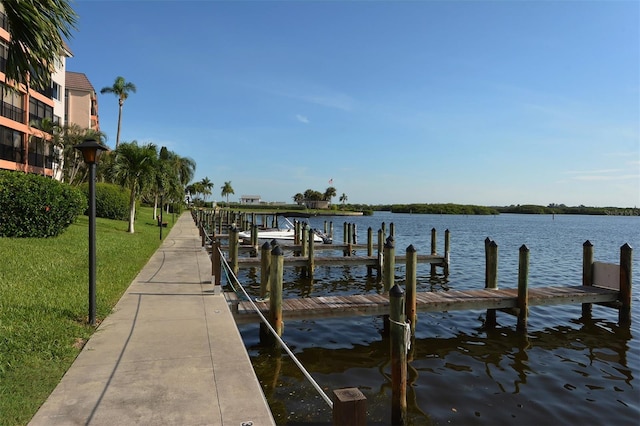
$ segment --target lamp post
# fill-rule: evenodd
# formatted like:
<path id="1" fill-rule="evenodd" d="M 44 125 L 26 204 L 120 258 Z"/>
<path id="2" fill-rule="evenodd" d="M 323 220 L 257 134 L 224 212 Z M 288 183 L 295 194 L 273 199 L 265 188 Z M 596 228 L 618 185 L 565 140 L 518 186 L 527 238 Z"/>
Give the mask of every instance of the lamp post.
<path id="1" fill-rule="evenodd" d="M 96 221 L 95 179 L 96 181 L 96 167 L 101 151 L 106 151 L 109 149 L 94 139 L 88 139 L 73 147 L 82 153 L 84 160 L 89 169 L 89 318 L 89 325 L 94 326 L 96 322 L 96 247 L 95 241 Z"/>

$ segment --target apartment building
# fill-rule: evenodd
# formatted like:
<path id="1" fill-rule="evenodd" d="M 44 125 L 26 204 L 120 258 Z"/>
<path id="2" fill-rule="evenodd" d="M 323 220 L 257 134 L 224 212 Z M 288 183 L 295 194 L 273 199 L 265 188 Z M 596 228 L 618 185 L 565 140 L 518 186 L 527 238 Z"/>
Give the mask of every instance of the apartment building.
<path id="1" fill-rule="evenodd" d="M 65 84 L 65 124 L 76 124 L 83 128 L 89 128 L 96 131 L 100 131 L 98 113 L 97 95 L 95 90 L 88 78 L 84 73 L 66 71 Z"/>
<path id="2" fill-rule="evenodd" d="M 63 156 L 61 144 L 55 145 L 50 134 L 38 128 L 43 127 L 43 120 L 62 126 L 68 123 L 78 123 L 81 127 L 99 130 L 96 94 L 84 73 L 66 73 L 66 59 L 73 55 L 66 45 L 55 64 L 55 71 L 51 77 L 51 86 L 45 90 L 39 91 L 24 86 L 16 87 L 7 84 L 5 72 L 8 53 L 8 42 L 10 38 L 4 7 L 0 1 L 0 95 L 3 99 L 0 103 L 0 169 L 13 170 L 41 174 L 61 181 Z M 70 80 L 73 87 L 69 90 L 65 90 L 68 74 L 72 74 Z M 66 106 L 68 102 L 72 109 Z"/>

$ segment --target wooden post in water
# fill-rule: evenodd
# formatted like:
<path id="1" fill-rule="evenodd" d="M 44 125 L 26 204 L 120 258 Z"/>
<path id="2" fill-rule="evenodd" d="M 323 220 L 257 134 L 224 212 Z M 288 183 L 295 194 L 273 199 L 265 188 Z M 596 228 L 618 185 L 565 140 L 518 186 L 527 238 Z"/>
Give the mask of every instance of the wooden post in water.
<path id="1" fill-rule="evenodd" d="M 307 257 L 308 239 L 308 234 L 306 229 L 306 225 L 300 225 L 300 231 L 301 241 L 298 242 L 301 246 L 301 256 L 305 257 L 306 255 Z"/>
<path id="2" fill-rule="evenodd" d="M 582 280 L 582 286 L 593 286 L 593 272 L 594 252 L 594 248 L 592 243 L 588 240 L 583 243 L 583 257 Z M 584 319 L 590 319 L 592 311 L 592 303 L 582 303 L 582 315 Z"/>
<path id="3" fill-rule="evenodd" d="M 435 228 L 432 228 L 431 233 L 431 255 L 436 255 L 437 253 L 437 232 Z M 432 276 L 436 274 L 436 265 L 432 262 L 430 265 L 430 272 Z"/>
<path id="4" fill-rule="evenodd" d="M 229 229 L 229 242 L 228 240 L 230 262 L 230 266 L 234 274 L 238 274 L 238 234 L 239 232 L 235 226 Z"/>
<path id="5" fill-rule="evenodd" d="M 373 254 L 373 232 L 371 227 L 369 227 L 367 231 L 367 256 L 372 258 Z M 367 268 L 367 275 L 370 276 L 372 275 L 372 266 L 368 265 Z"/>
<path id="6" fill-rule="evenodd" d="M 392 221 L 389 225 L 389 235 L 395 239 L 395 225 Z"/>
<path id="7" fill-rule="evenodd" d="M 395 264 L 395 248 L 393 236 L 389 236 L 384 246 L 383 276 L 383 284 L 384 292 L 386 293 L 390 291 L 394 284 Z"/>
<path id="8" fill-rule="evenodd" d="M 348 223 L 344 221 L 343 226 L 343 244 L 347 246 L 348 247 L 343 250 L 343 256 L 348 256 L 349 233 L 348 230 Z"/>
<path id="9" fill-rule="evenodd" d="M 406 312 L 407 318 L 410 323 L 411 331 L 411 335 L 414 337 L 417 318 L 417 302 L 416 298 L 417 294 L 417 252 L 413 245 L 409 245 L 406 250 Z"/>
<path id="10" fill-rule="evenodd" d="M 389 293 L 390 301 L 390 314 L 389 318 L 390 324 L 391 382 L 392 380 L 392 402 L 391 425 L 405 425 L 407 407 L 406 396 L 407 374 L 407 358 L 405 326 L 404 301 L 404 292 L 398 285 L 394 285 Z"/>
<path id="11" fill-rule="evenodd" d="M 258 227 L 254 222 L 251 226 L 251 245 L 257 249 L 258 243 Z"/>
<path id="12" fill-rule="evenodd" d="M 220 248 L 221 244 L 219 240 L 214 240 L 212 244 L 211 263 L 212 261 L 212 283 L 216 286 L 221 286 L 221 263 Z"/>
<path id="13" fill-rule="evenodd" d="M 271 245 L 266 241 L 261 248 L 261 270 L 260 293 L 261 298 L 266 298 L 270 289 L 270 276 L 271 254 Z"/>
<path id="14" fill-rule="evenodd" d="M 443 272 L 445 277 L 449 276 L 450 254 L 450 233 L 449 229 L 446 229 L 445 232 L 444 254 L 444 265 Z"/>
<path id="15" fill-rule="evenodd" d="M 498 288 L 497 280 L 498 262 L 498 247 L 495 241 L 490 241 L 487 245 L 485 239 L 485 245 L 487 249 L 486 258 L 487 256 L 487 279 L 486 288 L 494 289 Z M 497 322 L 496 317 L 496 309 L 487 309 L 485 327 L 490 328 L 494 328 Z"/>
<path id="16" fill-rule="evenodd" d="M 620 249 L 620 283 L 619 281 L 620 293 L 619 300 L 621 304 L 619 311 L 619 325 L 629 325 L 631 321 L 632 280 L 632 247 L 626 242 Z"/>
<path id="17" fill-rule="evenodd" d="M 344 389 L 337 389 L 333 391 L 333 397 L 332 426 L 366 426 L 366 398 L 358 388 L 346 388 Z"/>
<path id="18" fill-rule="evenodd" d="M 378 257 L 377 274 L 379 279 L 382 275 L 382 273 L 384 262 L 384 249 L 383 251 L 384 243 L 384 232 L 381 228 L 378 231 L 378 243 L 377 247 L 378 251 Z"/>
<path id="19" fill-rule="evenodd" d="M 282 335 L 284 326 L 282 314 L 283 281 L 284 261 L 283 251 L 279 246 L 275 246 L 271 252 L 270 284 L 269 315 L 268 319 L 271 325 L 280 337 Z"/>
<path id="20" fill-rule="evenodd" d="M 518 310 L 517 329 L 519 331 L 526 331 L 527 326 L 528 306 L 528 280 L 529 258 L 529 250 L 527 246 L 523 244 L 519 250 L 518 288 L 517 303 L 519 311 Z"/>
<path id="21" fill-rule="evenodd" d="M 353 223 L 352 224 L 352 242 L 355 246 L 358 242 L 357 237 L 357 224 Z"/>
<path id="22" fill-rule="evenodd" d="M 309 278 L 313 278 L 315 265 L 314 260 L 314 239 L 315 233 L 313 229 L 309 228 L 308 233 L 308 245 L 307 256 L 308 258 L 307 275 Z"/>

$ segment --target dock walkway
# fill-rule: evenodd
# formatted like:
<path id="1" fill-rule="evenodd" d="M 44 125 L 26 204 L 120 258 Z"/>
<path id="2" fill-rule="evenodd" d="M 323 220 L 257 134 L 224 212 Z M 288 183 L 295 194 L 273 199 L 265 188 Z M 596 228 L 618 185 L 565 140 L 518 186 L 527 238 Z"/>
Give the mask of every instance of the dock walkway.
<path id="1" fill-rule="evenodd" d="M 282 299 L 282 311 L 284 319 L 305 319 L 323 317 L 343 317 L 365 315 L 389 314 L 389 296 L 381 294 L 368 294 L 364 295 L 331 296 Z M 517 307 L 517 289 L 480 289 L 476 290 L 452 290 L 444 292 L 421 292 L 416 294 L 416 307 L 418 312 L 431 312 L 476 309 L 508 309 Z M 592 286 L 561 286 L 556 287 L 530 288 L 528 296 L 529 306 L 538 306 L 564 304 L 597 303 L 612 303 L 618 300 L 620 291 Z M 249 302 L 239 300 L 234 314 L 238 323 L 258 321 L 258 317 Z M 270 302 L 256 302 L 256 306 L 264 313 L 268 312 Z M 234 297 L 228 294 L 229 299 Z"/>
<path id="2" fill-rule="evenodd" d="M 227 303 L 222 294 L 215 294 L 211 279 L 211 261 L 202 246 L 198 230 L 188 212 L 180 216 L 160 247 L 135 279 L 109 316 L 100 325 L 54 391 L 29 423 L 34 426 L 81 425 L 275 425 L 274 421 Z"/>

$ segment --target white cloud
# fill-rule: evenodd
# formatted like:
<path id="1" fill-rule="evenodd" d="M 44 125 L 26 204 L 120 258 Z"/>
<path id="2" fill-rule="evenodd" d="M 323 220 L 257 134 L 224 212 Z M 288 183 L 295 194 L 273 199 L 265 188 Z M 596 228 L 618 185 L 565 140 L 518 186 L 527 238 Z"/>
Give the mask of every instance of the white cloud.
<path id="1" fill-rule="evenodd" d="M 305 124 L 309 124 L 309 119 L 305 116 L 298 114 L 296 115 L 296 119 L 300 122 Z"/>

